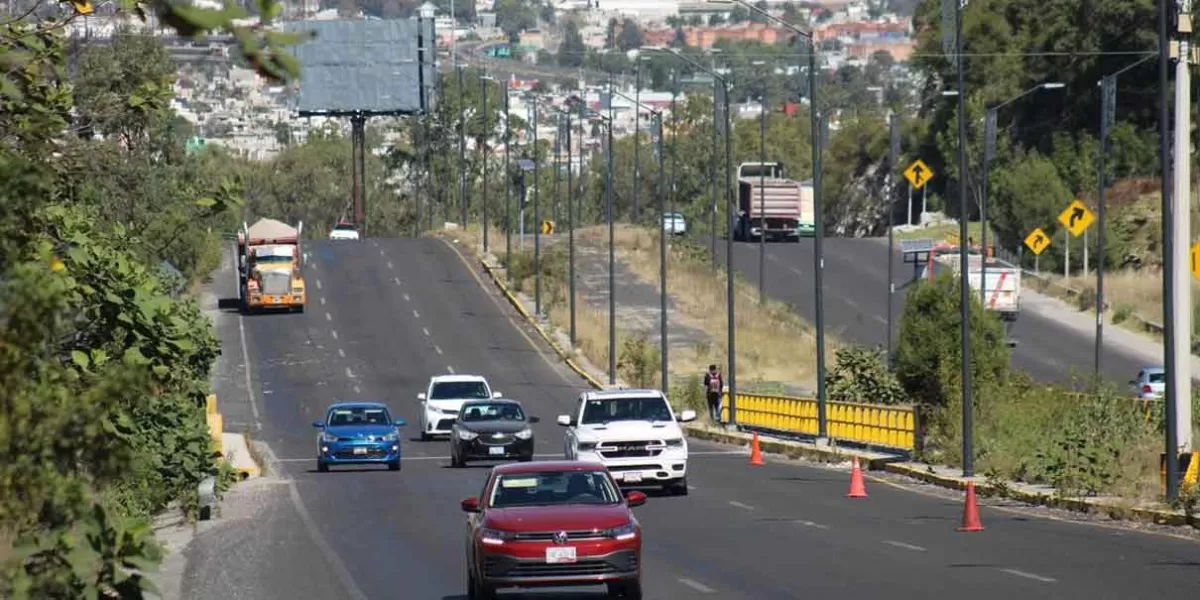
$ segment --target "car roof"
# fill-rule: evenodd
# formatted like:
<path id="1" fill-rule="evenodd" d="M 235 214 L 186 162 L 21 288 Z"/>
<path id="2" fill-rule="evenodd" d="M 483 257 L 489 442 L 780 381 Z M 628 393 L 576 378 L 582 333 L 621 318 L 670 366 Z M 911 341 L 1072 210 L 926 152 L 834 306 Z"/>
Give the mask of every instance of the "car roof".
<path id="1" fill-rule="evenodd" d="M 630 398 L 651 396 L 658 397 L 664 397 L 663 393 L 659 390 L 655 389 L 615 389 L 613 390 L 594 390 L 585 392 L 584 395 L 587 399 L 597 400 Z"/>
<path id="2" fill-rule="evenodd" d="M 380 402 L 360 401 L 353 401 L 349 402 L 337 402 L 330 405 L 327 410 L 358 408 L 376 408 L 387 409 L 386 405 Z"/>
<path id="3" fill-rule="evenodd" d="M 431 383 L 450 382 L 470 382 L 481 381 L 486 382 L 486 378 L 480 375 L 458 374 L 452 375 L 436 375 L 431 377 Z"/>
<path id="4" fill-rule="evenodd" d="M 555 460 L 551 461 L 538 461 L 511 463 L 495 466 L 492 471 L 497 474 L 508 474 L 587 471 L 606 470 L 602 463 L 593 461 L 578 461 Z"/>

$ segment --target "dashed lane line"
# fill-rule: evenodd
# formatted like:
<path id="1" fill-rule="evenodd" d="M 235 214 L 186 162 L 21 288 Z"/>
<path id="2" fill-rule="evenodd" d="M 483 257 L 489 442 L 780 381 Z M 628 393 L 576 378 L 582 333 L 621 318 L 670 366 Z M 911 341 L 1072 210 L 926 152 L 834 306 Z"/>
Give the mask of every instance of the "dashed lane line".
<path id="1" fill-rule="evenodd" d="M 889 545 L 914 551 L 924 552 L 926 549 L 922 547 L 902 542 L 891 540 L 884 540 L 883 543 Z"/>
<path id="2" fill-rule="evenodd" d="M 793 522 L 796 523 L 794 524 L 825 530 L 831 529 L 826 525 L 806 520 L 797 520 Z"/>
<path id="3" fill-rule="evenodd" d="M 1056 579 L 1014 569 L 1000 569 L 1002 572 L 1019 577 L 1046 583 L 1052 583 L 1057 581 Z"/>
<path id="4" fill-rule="evenodd" d="M 451 374 L 455 374 L 455 370 L 454 370 L 453 366 L 447 366 L 448 372 Z"/>
<path id="5" fill-rule="evenodd" d="M 350 368 L 351 367 L 345 367 L 345 372 L 348 378 L 354 379 L 356 377 Z"/>
<path id="6" fill-rule="evenodd" d="M 394 267 L 393 263 L 390 261 L 389 260 L 386 264 L 389 269 L 393 269 Z"/>
<path id="7" fill-rule="evenodd" d="M 338 339 L 340 337 L 339 336 L 336 330 L 331 330 L 331 334 L 334 339 Z"/>
<path id="8" fill-rule="evenodd" d="M 398 277 L 394 277 L 394 282 L 398 285 L 402 285 L 402 283 L 399 279 Z"/>
<path id="9" fill-rule="evenodd" d="M 403 296 L 406 302 L 411 300 L 408 294 L 403 294 Z"/>
<path id="10" fill-rule="evenodd" d="M 319 300 L 321 305 L 325 305 L 326 304 L 326 300 L 323 296 L 319 298 Z"/>
<path id="11" fill-rule="evenodd" d="M 415 318 L 420 318 L 420 315 L 418 311 L 414 309 L 412 312 L 413 312 L 414 319 Z"/>
<path id="12" fill-rule="evenodd" d="M 732 506 L 746 510 L 750 510 L 751 511 L 755 510 L 754 507 L 740 502 L 731 500 L 727 503 Z"/>
<path id="13" fill-rule="evenodd" d="M 353 386 L 353 389 L 356 394 L 361 393 L 361 390 L 359 386 L 358 385 L 354 385 L 356 386 Z"/>
<path id="14" fill-rule="evenodd" d="M 322 285 L 321 280 L 317 279 L 316 281 L 317 287 L 319 290 L 322 289 Z"/>
<path id="15" fill-rule="evenodd" d="M 439 347 L 435 345 L 434 348 L 436 352 L 438 355 L 442 355 L 443 353 L 442 349 Z"/>
<path id="16" fill-rule="evenodd" d="M 709 594 L 716 593 L 714 589 L 708 586 L 693 580 L 685 578 L 679 578 L 678 582 L 702 594 Z"/>
<path id="17" fill-rule="evenodd" d="M 430 330 L 429 332 L 428 328 L 422 328 L 423 334 L 428 337 L 429 336 L 431 335 Z"/>
<path id="18" fill-rule="evenodd" d="M 332 319 L 332 317 L 330 313 L 326 312 L 325 315 L 327 321 L 331 321 Z"/>
<path id="19" fill-rule="evenodd" d="M 337 350 L 339 357 L 344 358 L 346 357 L 345 353 L 343 349 L 340 348 Z"/>

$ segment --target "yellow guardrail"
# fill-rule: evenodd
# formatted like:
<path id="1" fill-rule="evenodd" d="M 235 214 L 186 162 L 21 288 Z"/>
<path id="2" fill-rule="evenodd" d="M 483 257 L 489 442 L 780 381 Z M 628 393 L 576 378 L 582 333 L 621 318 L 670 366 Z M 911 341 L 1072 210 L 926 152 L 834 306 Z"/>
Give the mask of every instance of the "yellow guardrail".
<path id="1" fill-rule="evenodd" d="M 827 401 L 827 433 L 832 438 L 868 445 L 910 451 L 915 450 L 918 437 L 918 420 L 916 408 L 911 406 L 881 406 Z M 818 404 L 815 399 L 768 395 L 737 393 L 737 416 L 739 425 L 812 436 L 819 435 Z M 722 416 L 728 421 L 728 392 L 723 397 Z"/>

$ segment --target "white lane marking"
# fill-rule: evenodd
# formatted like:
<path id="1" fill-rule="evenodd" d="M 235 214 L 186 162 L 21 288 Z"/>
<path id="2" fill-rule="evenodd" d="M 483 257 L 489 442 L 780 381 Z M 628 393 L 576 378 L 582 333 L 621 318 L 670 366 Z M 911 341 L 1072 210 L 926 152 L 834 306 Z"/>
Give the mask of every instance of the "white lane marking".
<path id="1" fill-rule="evenodd" d="M 443 353 L 443 351 L 438 346 L 434 346 L 434 348 L 437 354 L 442 355 Z"/>
<path id="2" fill-rule="evenodd" d="M 1046 583 L 1052 583 L 1056 581 L 1056 579 L 1014 569 L 999 569 L 1003 572 L 1016 576 L 1041 582 Z"/>
<path id="3" fill-rule="evenodd" d="M 715 593 L 714 589 L 703 584 L 687 578 L 679 578 L 678 582 L 700 593 L 707 594 Z"/>
<path id="4" fill-rule="evenodd" d="M 696 491 L 697 488 L 695 486 L 689 485 L 688 486 L 688 490 L 691 491 Z"/>
<path id="5" fill-rule="evenodd" d="M 344 358 L 346 357 L 345 353 L 343 349 L 339 348 L 337 351 L 339 355 L 339 357 Z"/>
<path id="6" fill-rule="evenodd" d="M 398 277 L 394 277 L 394 281 L 397 285 L 401 285 L 402 284 Z"/>
<path id="7" fill-rule="evenodd" d="M 319 298 L 321 306 L 326 304 L 326 300 L 323 296 Z"/>
<path id="8" fill-rule="evenodd" d="M 350 368 L 351 367 L 346 367 L 345 370 L 347 377 L 352 379 L 356 377 Z"/>
<path id="9" fill-rule="evenodd" d="M 403 296 L 405 300 L 406 301 L 410 301 L 410 298 L 408 294 L 404 294 Z"/>
<path id="10" fill-rule="evenodd" d="M 338 339 L 338 334 L 336 330 L 331 330 L 331 334 L 334 339 Z"/>
<path id="11" fill-rule="evenodd" d="M 318 278 L 316 281 L 317 286 L 319 290 L 322 289 L 322 284 L 320 280 Z"/>
<path id="12" fill-rule="evenodd" d="M 393 269 L 394 267 L 392 262 L 390 261 L 387 262 L 387 266 L 389 269 Z"/>
<path id="13" fill-rule="evenodd" d="M 385 256 L 385 253 L 383 249 L 380 249 L 379 252 L 380 256 Z"/>
<path id="14" fill-rule="evenodd" d="M 244 327 L 243 316 L 239 313 L 238 320 L 239 332 L 242 352 L 246 389 L 255 422 L 256 430 L 262 430 L 262 425 L 259 410 L 255 398 L 252 381 L 251 370 L 251 363 L 249 358 Z"/>
<path id="15" fill-rule="evenodd" d="M 449 373 L 451 374 L 455 374 L 455 371 L 452 365 L 447 367 Z"/>
<path id="16" fill-rule="evenodd" d="M 420 315 L 418 311 L 414 309 L 412 312 L 413 312 L 413 316 L 416 318 L 420 318 Z"/>
<path id="17" fill-rule="evenodd" d="M 811 527 L 824 530 L 828 530 L 829 526 L 805 520 L 797 520 L 793 523 L 800 525 Z"/>
<path id="18" fill-rule="evenodd" d="M 325 315 L 327 321 L 331 321 L 332 319 L 332 317 L 330 313 L 326 312 Z"/>
<path id="19" fill-rule="evenodd" d="M 893 546 L 910 550 L 923 552 L 927 550 L 922 547 L 897 541 L 889 540 L 884 540 L 883 543 Z"/>
<path id="20" fill-rule="evenodd" d="M 429 330 L 427 328 L 423 328 L 422 330 L 424 335 L 428 337 L 429 336 L 431 335 Z"/>
<path id="21" fill-rule="evenodd" d="M 353 389 L 356 394 L 359 393 L 361 393 L 361 390 L 359 386 L 355 385 L 354 387 L 353 385 Z"/>
<path id="22" fill-rule="evenodd" d="M 735 507 L 741 508 L 745 510 L 755 510 L 754 507 L 740 502 L 730 500 L 732 501 L 728 501 L 728 504 Z"/>

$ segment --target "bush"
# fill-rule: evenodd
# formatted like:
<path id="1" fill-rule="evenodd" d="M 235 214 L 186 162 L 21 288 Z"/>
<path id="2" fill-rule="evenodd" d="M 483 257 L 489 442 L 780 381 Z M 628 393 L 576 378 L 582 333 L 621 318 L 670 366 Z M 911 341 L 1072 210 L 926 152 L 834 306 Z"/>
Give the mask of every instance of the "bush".
<path id="1" fill-rule="evenodd" d="M 677 410 L 690 409 L 695 411 L 699 415 L 707 415 L 708 408 L 701 377 L 696 374 L 688 377 L 683 385 L 672 386 L 670 393 L 672 404 Z"/>
<path id="2" fill-rule="evenodd" d="M 837 349 L 835 364 L 827 378 L 827 392 L 830 400 L 840 402 L 857 402 L 890 405 L 905 403 L 908 399 L 905 390 L 895 375 L 887 367 L 883 350 L 851 346 Z"/>
<path id="3" fill-rule="evenodd" d="M 640 388 L 650 388 L 657 387 L 661 368 L 661 353 L 657 345 L 652 343 L 644 336 L 625 338 L 618 356 L 617 366 L 620 377 L 632 386 Z"/>

